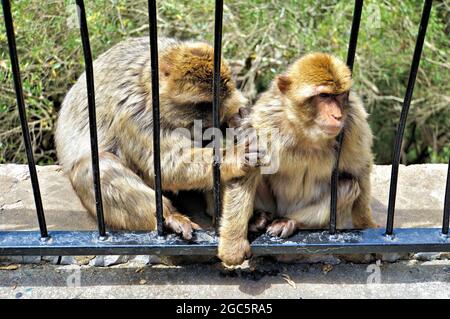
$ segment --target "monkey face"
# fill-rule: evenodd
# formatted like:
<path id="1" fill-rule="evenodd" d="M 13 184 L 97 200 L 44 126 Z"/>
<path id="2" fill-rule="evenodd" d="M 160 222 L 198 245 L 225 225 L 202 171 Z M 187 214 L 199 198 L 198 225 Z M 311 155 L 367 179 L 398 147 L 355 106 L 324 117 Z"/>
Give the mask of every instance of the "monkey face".
<path id="1" fill-rule="evenodd" d="M 348 92 L 338 94 L 322 93 L 313 97 L 311 103 L 315 110 L 316 115 L 315 116 L 314 122 L 323 133 L 331 137 L 337 136 L 340 132 L 344 125 L 345 119 L 347 114 L 346 109 L 348 97 Z"/>
<path id="2" fill-rule="evenodd" d="M 344 126 L 349 111 L 348 100 L 348 96 L 349 92 L 335 93 L 327 93 L 331 92 L 328 87 L 321 86 L 314 88 L 316 94 L 305 99 L 296 97 L 291 98 L 293 102 L 288 110 L 297 120 L 298 126 L 304 135 L 315 141 L 320 140 L 327 140 L 336 137 L 341 131 Z"/>
<path id="3" fill-rule="evenodd" d="M 314 140 L 321 140 L 331 139 L 337 136 L 343 128 L 349 110 L 348 101 L 348 96 L 352 83 L 350 70 L 341 60 L 329 55 L 320 53 L 316 53 L 305 56 L 292 65 L 288 73 L 277 78 L 277 85 L 279 90 L 288 102 L 288 111 L 290 115 L 297 118 L 296 122 L 303 134 Z"/>

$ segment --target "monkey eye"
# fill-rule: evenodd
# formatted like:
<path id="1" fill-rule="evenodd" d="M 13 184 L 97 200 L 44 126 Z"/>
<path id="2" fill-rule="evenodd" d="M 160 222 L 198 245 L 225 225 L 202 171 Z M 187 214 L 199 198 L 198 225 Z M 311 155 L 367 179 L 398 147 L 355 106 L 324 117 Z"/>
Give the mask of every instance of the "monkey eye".
<path id="1" fill-rule="evenodd" d="M 331 97 L 331 94 L 327 93 L 321 93 L 318 95 L 322 98 L 327 98 Z"/>

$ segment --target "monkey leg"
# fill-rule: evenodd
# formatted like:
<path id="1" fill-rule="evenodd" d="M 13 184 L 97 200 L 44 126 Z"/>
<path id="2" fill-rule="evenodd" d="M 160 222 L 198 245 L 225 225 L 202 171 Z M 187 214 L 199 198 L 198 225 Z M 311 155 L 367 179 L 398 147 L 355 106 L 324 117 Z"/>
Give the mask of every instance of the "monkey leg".
<path id="1" fill-rule="evenodd" d="M 162 156 L 162 177 L 163 189 L 172 191 L 187 190 L 211 190 L 213 187 L 213 167 L 214 157 L 212 148 L 191 148 L 185 153 L 181 155 L 175 152 Z M 253 152 L 238 150 L 232 152 L 233 156 L 224 155 L 224 159 L 221 165 L 221 178 L 222 182 L 227 182 L 232 179 L 245 176 L 249 170 L 254 169 L 251 165 L 247 163 L 246 159 L 241 157 L 248 156 L 257 158 L 262 157 L 257 150 Z M 153 166 L 150 162 L 147 169 L 149 181 L 153 184 Z M 225 154 L 225 150 L 221 149 L 222 153 Z"/>
<path id="2" fill-rule="evenodd" d="M 156 218 L 155 195 L 154 190 L 147 186 L 140 177 L 123 165 L 118 157 L 108 152 L 101 152 L 99 160 L 103 207 L 105 220 L 107 225 L 114 229 L 133 230 L 155 230 L 156 226 Z M 85 206 L 91 214 L 95 217 L 96 213 L 91 162 L 90 157 L 85 157 L 76 162 L 70 173 L 70 177 L 73 187 Z M 172 231 L 189 240 L 192 236 L 192 231 L 200 227 L 191 221 L 185 216 L 177 212 L 168 199 L 163 197 L 163 210 L 165 221 L 165 226 Z"/>
<path id="3" fill-rule="evenodd" d="M 247 176 L 228 182 L 224 186 L 222 213 L 220 224 L 220 232 L 218 252 L 218 256 L 226 265 L 239 265 L 247 258 L 251 256 L 251 248 L 247 237 L 248 233 L 248 224 L 253 212 L 256 188 L 260 177 L 259 170 L 252 170 Z"/>
<path id="4" fill-rule="evenodd" d="M 264 231 L 269 224 L 273 219 L 277 209 L 275 199 L 267 183 L 262 177 L 257 187 L 254 204 L 254 212 L 252 217 L 249 223 L 249 232 L 259 232 Z"/>
<path id="5" fill-rule="evenodd" d="M 362 177 L 358 181 L 360 189 L 360 192 L 354 202 L 351 213 L 353 226 L 358 229 L 373 228 L 381 227 L 373 220 L 372 212 L 370 206 L 370 201 L 371 197 L 370 193 L 370 177 L 368 173 Z"/>
<path id="6" fill-rule="evenodd" d="M 249 223 L 249 231 L 252 232 L 259 232 L 264 231 L 270 222 L 273 218 L 273 214 L 264 210 L 255 210 L 255 211 Z"/>
<path id="7" fill-rule="evenodd" d="M 204 192 L 205 206 L 205 210 L 206 214 L 210 216 L 210 217 L 214 217 L 214 209 L 215 205 L 214 192 L 212 191 L 206 191 Z"/>
<path id="8" fill-rule="evenodd" d="M 293 211 L 282 218 L 274 220 L 267 229 L 267 233 L 273 236 L 284 238 L 290 237 L 298 228 L 323 228 L 328 225 L 330 218 L 330 190 L 318 200 L 305 207 L 301 207 Z M 337 213 L 337 221 L 338 227 L 344 223 L 350 213 L 355 202 L 360 195 L 361 191 L 358 181 L 353 178 L 347 178 L 339 181 L 338 190 Z"/>

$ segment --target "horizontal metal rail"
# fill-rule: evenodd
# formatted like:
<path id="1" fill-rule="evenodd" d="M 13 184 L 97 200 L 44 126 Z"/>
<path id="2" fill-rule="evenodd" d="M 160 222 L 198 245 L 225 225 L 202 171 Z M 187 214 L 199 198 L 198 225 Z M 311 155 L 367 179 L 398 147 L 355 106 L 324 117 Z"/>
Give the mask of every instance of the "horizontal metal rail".
<path id="1" fill-rule="evenodd" d="M 0 255 L 33 255 L 48 256 L 71 255 L 108 255 L 112 254 L 135 255 L 149 254 L 166 255 L 215 255 L 217 251 L 217 238 L 212 231 L 197 231 L 193 240 L 189 242 L 182 240 L 177 235 L 158 236 L 157 232 L 111 232 L 106 240 L 100 240 L 96 231 L 57 231 L 51 232 L 51 239 L 47 241 L 39 241 L 39 233 L 34 231 L 8 231 L 0 233 Z M 265 234 L 253 240 L 251 244 L 253 255 L 276 254 L 330 254 L 400 252 L 450 252 L 450 237 L 442 234 L 441 228 L 396 228 L 395 237 L 386 237 L 382 228 L 374 229 L 346 231 L 337 231 L 335 235 L 330 235 L 328 230 L 316 231 L 302 231 L 287 239 L 277 239 Z"/>

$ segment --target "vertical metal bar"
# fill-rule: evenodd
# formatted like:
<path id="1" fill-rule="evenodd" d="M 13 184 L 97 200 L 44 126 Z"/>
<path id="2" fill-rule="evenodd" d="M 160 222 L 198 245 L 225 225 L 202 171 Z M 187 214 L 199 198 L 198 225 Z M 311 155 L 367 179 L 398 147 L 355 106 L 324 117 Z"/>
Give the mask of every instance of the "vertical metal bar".
<path id="1" fill-rule="evenodd" d="M 448 170 L 446 186 L 446 190 L 444 204 L 443 222 L 442 231 L 443 234 L 448 235 L 449 229 L 450 209 L 450 159 L 449 157 Z"/>
<path id="2" fill-rule="evenodd" d="M 347 64 L 351 71 L 352 70 L 353 70 L 354 61 L 356 52 L 357 43 L 359 32 L 361 17 L 364 0 L 356 0 L 355 2 L 353 18 L 350 38 L 347 56 Z"/>
<path id="3" fill-rule="evenodd" d="M 98 227 L 100 237 L 105 237 L 106 233 L 103 210 L 101 190 L 100 177 L 98 146 L 97 134 L 96 115 L 95 99 L 94 80 L 92 59 L 86 15 L 85 8 L 83 0 L 76 0 L 76 4 L 78 9 L 79 22 L 85 63 L 87 88 L 87 90 L 90 136 L 91 152 L 93 179 Z"/>
<path id="4" fill-rule="evenodd" d="M 220 126 L 219 114 L 220 98 L 220 87 L 221 79 L 220 75 L 221 67 L 221 57 L 222 35 L 223 5 L 223 0 L 215 0 L 215 18 L 214 41 L 214 65 L 213 88 L 213 125 L 216 131 Z M 214 135 L 214 153 L 213 172 L 214 194 L 214 222 L 217 234 L 219 227 L 219 221 L 221 208 L 220 173 L 220 141 L 218 136 Z"/>
<path id="5" fill-rule="evenodd" d="M 337 190 L 338 186 L 339 170 L 338 170 L 342 145 L 344 137 L 344 130 L 337 136 L 336 151 L 336 157 L 335 164 L 333 168 L 331 179 L 331 188 L 330 211 L 330 216 L 329 231 L 332 235 L 336 233 L 337 207 Z M 355 2 L 352 23 L 351 32 L 347 56 L 347 64 L 352 71 L 353 67 L 357 44 L 362 11 L 363 5 L 363 0 L 356 0 Z"/>
<path id="6" fill-rule="evenodd" d="M 153 155 L 154 159 L 155 194 L 156 207 L 157 227 L 158 234 L 161 236 L 164 232 L 163 227 L 163 216 L 162 193 L 161 171 L 160 156 L 160 114 L 159 83 L 158 49 L 157 30 L 156 0 L 148 0 L 149 24 L 150 37 L 151 69 L 152 95 L 153 125 L 153 139 L 154 151 Z"/>
<path id="7" fill-rule="evenodd" d="M 37 173 L 33 153 L 29 130 L 27 121 L 25 105 L 18 58 L 16 46 L 14 29 L 11 11 L 10 0 L 2 0 L 3 13 L 5 22 L 5 26 L 8 40 L 9 52 L 12 68 L 17 103 L 22 132 L 25 146 L 28 164 L 32 186 L 40 232 L 42 238 L 48 238 L 48 233 L 45 218 Z"/>
<path id="8" fill-rule="evenodd" d="M 413 93 L 414 87 L 419 65 L 427 27 L 432 5 L 432 0 L 426 0 L 424 5 L 416 43 L 407 87 L 396 135 L 392 164 L 391 179 L 389 198 L 386 231 L 386 235 L 392 235 L 393 231 L 394 216 L 396 197 L 398 175 L 400 160 L 400 154 L 402 141 L 406 124 L 406 121 Z"/>

